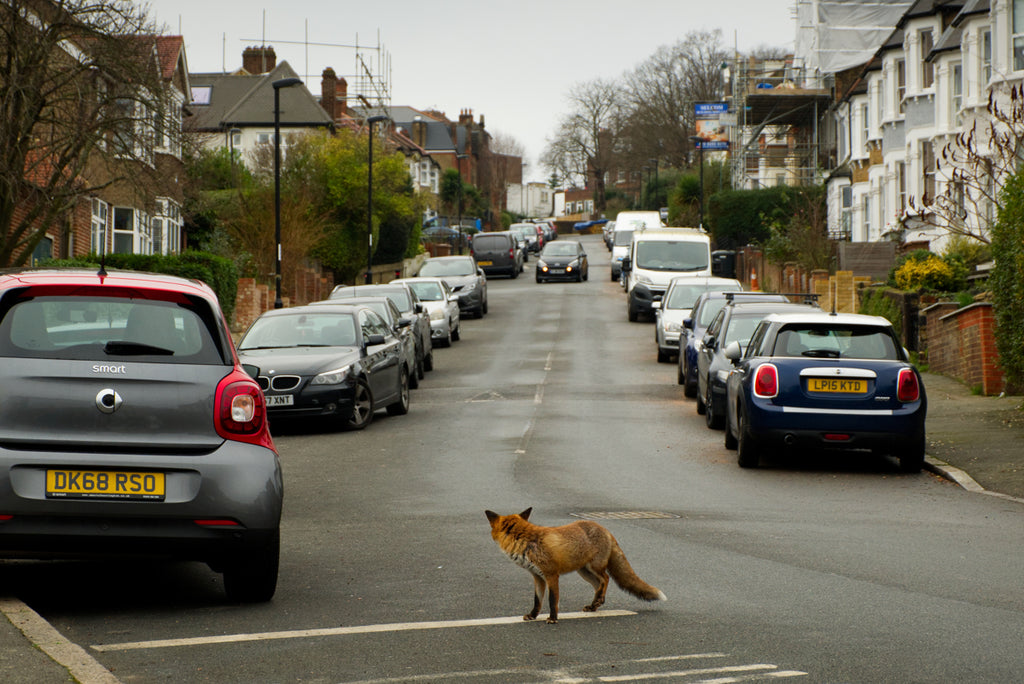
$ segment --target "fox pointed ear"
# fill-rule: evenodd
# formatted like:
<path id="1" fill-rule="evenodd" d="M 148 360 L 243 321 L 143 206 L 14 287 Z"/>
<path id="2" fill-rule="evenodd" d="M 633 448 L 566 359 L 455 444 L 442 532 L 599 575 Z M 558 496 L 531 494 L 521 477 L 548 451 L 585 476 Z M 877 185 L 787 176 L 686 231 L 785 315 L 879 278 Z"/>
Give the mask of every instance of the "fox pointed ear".
<path id="1" fill-rule="evenodd" d="M 527 521 L 532 511 L 532 507 L 526 509 L 526 510 L 519 514 L 521 518 L 522 518 Z"/>
<path id="2" fill-rule="evenodd" d="M 487 510 L 486 509 L 485 514 L 489 521 L 493 523 L 499 516 L 495 513 L 493 511 Z"/>

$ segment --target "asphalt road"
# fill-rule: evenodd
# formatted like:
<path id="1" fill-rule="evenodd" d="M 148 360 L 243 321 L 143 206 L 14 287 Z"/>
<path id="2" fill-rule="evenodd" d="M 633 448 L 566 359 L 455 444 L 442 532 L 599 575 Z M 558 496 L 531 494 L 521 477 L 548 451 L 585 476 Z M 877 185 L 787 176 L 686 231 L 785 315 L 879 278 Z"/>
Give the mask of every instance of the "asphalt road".
<path id="1" fill-rule="evenodd" d="M 542 682 L 655 681 L 964 682 L 1018 681 L 1024 669 L 1024 508 L 1019 503 L 973 494 L 928 474 L 901 475 L 894 461 L 876 458 L 780 459 L 757 471 L 741 470 L 675 383 L 675 366 L 657 363 L 651 323 L 627 323 L 623 293 L 608 277 L 608 254 L 597 236 L 583 238 L 593 262 L 590 282 L 537 285 L 530 260 L 524 277 L 489 281 L 490 313 L 482 320 L 464 320 L 462 340 L 435 353 L 436 368 L 413 393 L 409 416 L 378 418 L 364 433 L 342 433 L 307 428 L 275 429 L 286 477 L 282 570 L 277 597 L 265 606 L 225 605 L 218 576 L 199 564 L 29 563 L 4 567 L 2 582 L 123 682 Z M 613 587 L 602 610 L 584 620 L 577 611 L 591 599 L 590 586 L 574 575 L 563 578 L 560 624 L 521 621 L 532 602 L 532 581 L 491 542 L 484 509 L 510 514 L 531 506 L 535 523 L 557 525 L 584 516 L 599 518 L 615 534 L 638 574 L 668 594 L 668 602 L 645 605 Z"/>

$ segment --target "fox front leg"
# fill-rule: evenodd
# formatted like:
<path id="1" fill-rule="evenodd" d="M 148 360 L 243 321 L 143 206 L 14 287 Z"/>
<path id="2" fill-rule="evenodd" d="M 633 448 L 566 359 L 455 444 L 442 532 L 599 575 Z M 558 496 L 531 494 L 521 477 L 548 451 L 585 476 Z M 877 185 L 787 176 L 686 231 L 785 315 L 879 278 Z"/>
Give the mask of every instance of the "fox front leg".
<path id="1" fill-rule="evenodd" d="M 531 612 L 523 616 L 523 619 L 529 621 L 536 619 L 539 614 L 545 592 L 547 587 L 544 578 L 532 574 L 535 586 L 533 607 Z"/>

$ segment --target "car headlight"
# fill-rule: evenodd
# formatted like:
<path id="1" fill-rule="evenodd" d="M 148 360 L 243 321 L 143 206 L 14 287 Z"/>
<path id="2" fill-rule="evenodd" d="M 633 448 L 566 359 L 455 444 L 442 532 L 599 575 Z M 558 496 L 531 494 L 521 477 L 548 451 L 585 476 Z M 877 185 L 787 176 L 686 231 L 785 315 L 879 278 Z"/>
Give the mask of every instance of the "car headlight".
<path id="1" fill-rule="evenodd" d="M 445 316 L 445 312 L 439 309 L 434 310 L 430 311 L 429 316 L 432 321 L 444 320 Z"/>
<path id="2" fill-rule="evenodd" d="M 468 294 L 472 292 L 476 288 L 477 284 L 476 282 L 471 282 L 463 287 L 459 294 Z"/>
<path id="3" fill-rule="evenodd" d="M 575 259 L 568 264 L 568 268 L 577 268 L 579 265 L 579 259 Z"/>
<path id="4" fill-rule="evenodd" d="M 543 269 L 547 269 L 547 263 L 542 260 L 538 260 L 537 265 L 538 268 Z"/>
<path id="5" fill-rule="evenodd" d="M 351 366 L 345 366 L 337 369 L 321 373 L 314 377 L 310 383 L 312 385 L 334 385 L 343 383 L 348 376 Z"/>
<path id="6" fill-rule="evenodd" d="M 682 326 L 678 322 L 666 321 L 663 326 L 663 329 L 667 332 L 681 332 Z"/>
<path id="7" fill-rule="evenodd" d="M 645 275 L 637 273 L 635 276 L 636 283 L 640 284 L 649 285 L 653 285 L 654 280 Z"/>

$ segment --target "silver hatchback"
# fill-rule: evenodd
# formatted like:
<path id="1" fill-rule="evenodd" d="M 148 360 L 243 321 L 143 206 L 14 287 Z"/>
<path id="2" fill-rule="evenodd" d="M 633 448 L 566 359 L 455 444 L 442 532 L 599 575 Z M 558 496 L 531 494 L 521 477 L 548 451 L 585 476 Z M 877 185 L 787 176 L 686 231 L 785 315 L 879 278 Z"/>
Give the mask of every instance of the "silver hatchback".
<path id="1" fill-rule="evenodd" d="M 228 598 L 239 601 L 267 601 L 273 596 L 277 583 L 283 486 L 279 460 L 267 426 L 263 392 L 238 361 L 225 320 L 212 289 L 197 281 L 144 273 L 49 270 L 0 275 L 0 557 L 47 557 L 127 555 L 203 561 L 222 574 Z"/>

